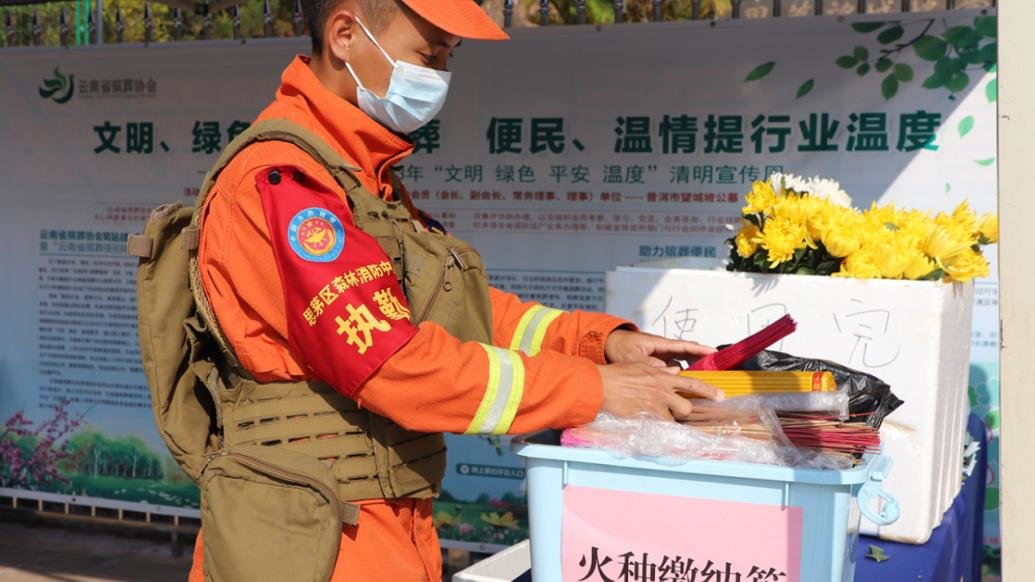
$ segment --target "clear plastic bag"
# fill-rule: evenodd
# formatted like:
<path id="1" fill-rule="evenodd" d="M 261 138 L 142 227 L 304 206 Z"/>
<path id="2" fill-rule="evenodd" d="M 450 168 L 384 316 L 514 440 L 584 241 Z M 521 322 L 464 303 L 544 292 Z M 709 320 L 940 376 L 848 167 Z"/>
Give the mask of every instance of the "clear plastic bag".
<path id="1" fill-rule="evenodd" d="M 695 407 L 694 417 L 683 423 L 663 420 L 647 415 L 630 418 L 620 418 L 602 412 L 592 423 L 563 431 L 561 442 L 564 446 L 604 449 L 617 457 L 642 458 L 669 465 L 681 464 L 694 459 L 718 460 L 825 469 L 848 469 L 856 462 L 851 455 L 814 453 L 792 446 L 780 428 L 779 422 L 772 408 L 757 405 L 752 409 L 748 405 L 728 406 L 726 402 L 710 402 Z"/>

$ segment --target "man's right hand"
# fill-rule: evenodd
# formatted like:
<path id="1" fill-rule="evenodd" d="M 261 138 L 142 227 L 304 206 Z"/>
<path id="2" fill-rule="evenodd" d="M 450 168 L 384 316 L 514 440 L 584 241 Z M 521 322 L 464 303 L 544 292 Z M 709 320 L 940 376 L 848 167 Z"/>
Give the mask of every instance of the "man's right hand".
<path id="1" fill-rule="evenodd" d="M 693 406 L 681 393 L 696 397 L 718 400 L 723 397 L 722 391 L 700 380 L 678 376 L 679 367 L 657 367 L 641 363 L 621 363 L 597 366 L 603 382 L 603 398 L 601 410 L 619 417 L 631 417 L 644 412 L 665 420 L 681 420 L 689 417 Z"/>

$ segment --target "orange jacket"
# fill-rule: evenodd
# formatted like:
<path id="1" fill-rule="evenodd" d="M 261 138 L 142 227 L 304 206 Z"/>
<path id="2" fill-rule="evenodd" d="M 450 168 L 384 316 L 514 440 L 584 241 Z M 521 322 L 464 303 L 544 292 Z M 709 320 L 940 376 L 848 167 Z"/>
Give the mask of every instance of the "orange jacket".
<path id="1" fill-rule="evenodd" d="M 604 363 L 604 342 L 611 331 L 627 322 L 606 315 L 586 312 L 564 313 L 520 300 L 511 294 L 491 289 L 495 345 L 509 350 L 521 347 L 524 351 L 503 354 L 524 368 L 524 382 L 514 414 L 492 425 L 484 417 L 493 395 L 487 393 L 493 377 L 491 350 L 474 342 L 460 342 L 435 323 L 422 323 L 414 336 L 393 355 L 361 386 L 355 398 L 361 405 L 410 429 L 428 432 L 527 432 L 543 428 L 571 426 L 587 422 L 598 412 L 602 397 L 601 378 L 594 364 Z M 255 176 L 273 166 L 293 165 L 328 189 L 342 195 L 333 179 L 320 164 L 295 146 L 282 142 L 259 142 L 245 148 L 221 173 L 203 208 L 205 223 L 198 255 L 202 283 L 224 333 L 246 369 L 259 381 L 298 380 L 314 376 L 305 354 L 294 353 L 289 346 L 284 293 Z M 310 69 L 307 57 L 297 56 L 285 70 L 275 99 L 257 119 L 287 118 L 309 129 L 335 147 L 344 158 L 362 169 L 358 177 L 369 191 L 389 199 L 393 194 L 387 172 L 413 149 L 410 143 L 389 131 L 343 99 L 328 91 Z M 326 350 L 334 350 L 340 343 L 328 342 Z M 350 355 L 342 352 L 340 362 Z"/>

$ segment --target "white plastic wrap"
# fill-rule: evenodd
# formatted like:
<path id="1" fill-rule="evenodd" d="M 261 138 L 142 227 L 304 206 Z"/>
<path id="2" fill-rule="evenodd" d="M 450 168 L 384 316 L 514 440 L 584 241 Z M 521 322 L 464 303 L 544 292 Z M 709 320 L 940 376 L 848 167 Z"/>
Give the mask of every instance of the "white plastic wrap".
<path id="1" fill-rule="evenodd" d="M 603 412 L 590 424 L 566 430 L 562 436 L 562 445 L 604 449 L 618 457 L 644 458 L 664 464 L 680 464 L 692 459 L 719 460 L 824 469 L 846 469 L 853 466 L 855 460 L 849 455 L 811 453 L 790 445 L 780 429 L 772 410 L 761 409 L 750 415 L 734 408 L 722 407 L 722 403 L 711 403 L 719 406 L 700 413 L 700 420 L 684 424 L 645 415 L 633 418 L 619 418 Z M 708 429 L 694 427 L 695 422 L 707 423 Z"/>

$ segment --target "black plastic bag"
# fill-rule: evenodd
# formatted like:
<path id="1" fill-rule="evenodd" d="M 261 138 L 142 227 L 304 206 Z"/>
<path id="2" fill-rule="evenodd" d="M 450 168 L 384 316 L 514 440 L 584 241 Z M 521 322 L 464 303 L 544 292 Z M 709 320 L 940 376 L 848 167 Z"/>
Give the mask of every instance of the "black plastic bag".
<path id="1" fill-rule="evenodd" d="M 858 371 L 836 363 L 824 360 L 805 358 L 770 350 L 764 350 L 738 366 L 743 370 L 789 371 L 827 371 L 832 373 L 839 388 L 847 388 L 849 395 L 849 411 L 852 416 L 847 422 L 863 422 L 874 428 L 879 428 L 886 416 L 904 403 L 893 394 L 889 385 L 873 375 Z"/>

